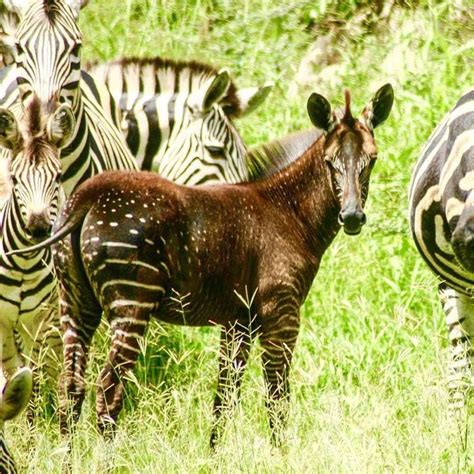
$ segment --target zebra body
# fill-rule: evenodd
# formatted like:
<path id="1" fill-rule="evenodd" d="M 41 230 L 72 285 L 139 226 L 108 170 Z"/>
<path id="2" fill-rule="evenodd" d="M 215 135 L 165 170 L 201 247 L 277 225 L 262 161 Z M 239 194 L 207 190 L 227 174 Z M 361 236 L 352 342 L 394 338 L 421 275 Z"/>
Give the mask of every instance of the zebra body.
<path id="1" fill-rule="evenodd" d="M 260 87 L 237 89 L 226 70 L 218 71 L 211 66 L 193 61 L 173 61 L 157 57 L 149 59 L 128 58 L 104 64 L 89 65 L 88 70 L 98 80 L 104 82 L 122 111 L 122 130 L 129 146 L 142 169 L 158 171 L 161 175 L 178 183 L 190 185 L 219 182 L 238 182 L 248 180 L 249 174 L 245 157 L 246 148 L 233 123 L 233 119 L 250 112 L 260 105 L 267 96 L 272 86 L 268 83 Z"/>
<path id="2" fill-rule="evenodd" d="M 439 293 L 446 315 L 450 347 L 450 359 L 448 371 L 448 386 L 450 393 L 450 406 L 455 410 L 462 409 L 466 404 L 468 396 L 474 386 L 474 357 L 472 345 L 474 334 L 474 233 L 474 89 L 464 94 L 433 132 L 423 150 L 413 172 L 409 195 L 411 231 L 419 252 L 431 269 L 441 280 Z"/>

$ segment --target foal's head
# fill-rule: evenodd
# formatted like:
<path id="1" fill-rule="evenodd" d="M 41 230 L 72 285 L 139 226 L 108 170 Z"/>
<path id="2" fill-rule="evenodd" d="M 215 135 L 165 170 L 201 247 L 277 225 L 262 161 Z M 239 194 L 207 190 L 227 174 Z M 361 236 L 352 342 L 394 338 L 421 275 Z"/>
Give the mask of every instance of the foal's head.
<path id="1" fill-rule="evenodd" d="M 47 120 L 42 111 L 42 107 L 38 98 L 34 95 L 26 107 L 24 117 L 19 123 L 11 111 L 4 109 L 0 109 L 0 145 L 8 148 L 13 152 L 10 164 L 10 177 L 12 184 L 12 195 L 13 205 L 16 210 L 17 225 L 25 231 L 25 237 L 34 241 L 42 240 L 48 236 L 58 212 L 61 180 L 61 172 L 60 149 L 68 144 L 74 130 L 75 120 L 69 105 L 63 103 Z"/>
<path id="2" fill-rule="evenodd" d="M 324 148 L 324 158 L 329 170 L 332 188 L 340 205 L 339 223 L 347 234 L 354 235 L 359 234 L 367 219 L 363 210 L 368 191 L 370 174 L 377 157 L 377 150 L 374 138 L 373 130 L 388 118 L 393 102 L 393 88 L 389 83 L 379 89 L 363 111 L 359 118 L 354 118 L 351 112 L 349 91 L 345 92 L 345 110 L 341 116 L 331 111 L 331 107 L 328 101 L 321 95 L 314 93 L 310 96 L 307 106 L 309 115 L 314 125 L 325 132 Z"/>

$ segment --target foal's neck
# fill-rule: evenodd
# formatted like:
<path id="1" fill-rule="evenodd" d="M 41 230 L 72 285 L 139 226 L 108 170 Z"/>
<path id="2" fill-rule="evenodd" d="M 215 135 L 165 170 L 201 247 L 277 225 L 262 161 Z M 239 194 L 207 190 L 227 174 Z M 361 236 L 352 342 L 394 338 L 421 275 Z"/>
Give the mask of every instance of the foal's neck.
<path id="1" fill-rule="evenodd" d="M 332 189 L 330 174 L 323 157 L 324 137 L 319 137 L 296 161 L 271 177 L 261 182 L 261 193 L 273 206 L 277 206 L 282 215 L 281 219 L 291 218 L 301 224 L 302 238 L 308 242 L 311 249 L 316 253 L 324 252 L 335 236 L 340 226 L 336 220 L 341 207 Z"/>

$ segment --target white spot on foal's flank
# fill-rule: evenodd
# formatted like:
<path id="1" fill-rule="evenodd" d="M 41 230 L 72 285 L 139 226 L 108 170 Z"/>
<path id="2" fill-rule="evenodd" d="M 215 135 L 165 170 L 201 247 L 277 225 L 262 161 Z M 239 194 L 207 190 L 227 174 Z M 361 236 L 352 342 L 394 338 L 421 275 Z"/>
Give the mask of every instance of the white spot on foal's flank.
<path id="1" fill-rule="evenodd" d="M 142 217 L 140 217 L 139 220 L 140 222 L 145 223 L 146 221 L 146 219 Z"/>
<path id="2" fill-rule="evenodd" d="M 144 209 L 145 208 L 148 208 L 148 204 L 144 203 L 146 204 L 143 204 Z"/>
<path id="3" fill-rule="evenodd" d="M 99 225 L 102 225 L 104 223 L 102 222 L 104 221 L 101 220 L 97 221 L 98 226 Z"/>
<path id="4" fill-rule="evenodd" d="M 134 229 L 130 229 L 130 233 L 136 235 L 140 234 L 139 233 L 138 231 Z"/>
<path id="5" fill-rule="evenodd" d="M 118 223 L 116 222 L 110 222 L 109 226 L 110 225 L 112 227 L 117 227 L 118 225 Z"/>
<path id="6" fill-rule="evenodd" d="M 126 216 L 124 217 L 128 218 L 132 218 L 134 216 L 132 214 L 128 213 L 124 215 Z"/>

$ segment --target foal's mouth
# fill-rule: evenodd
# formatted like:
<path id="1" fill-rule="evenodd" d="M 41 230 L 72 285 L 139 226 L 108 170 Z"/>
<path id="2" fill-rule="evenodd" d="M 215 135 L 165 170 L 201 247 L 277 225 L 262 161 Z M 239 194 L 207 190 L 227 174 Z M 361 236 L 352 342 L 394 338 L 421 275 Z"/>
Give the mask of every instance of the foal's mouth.
<path id="1" fill-rule="evenodd" d="M 362 229 L 362 226 L 361 226 L 357 229 L 351 229 L 344 226 L 343 229 L 346 234 L 351 236 L 355 236 L 360 234 Z"/>

